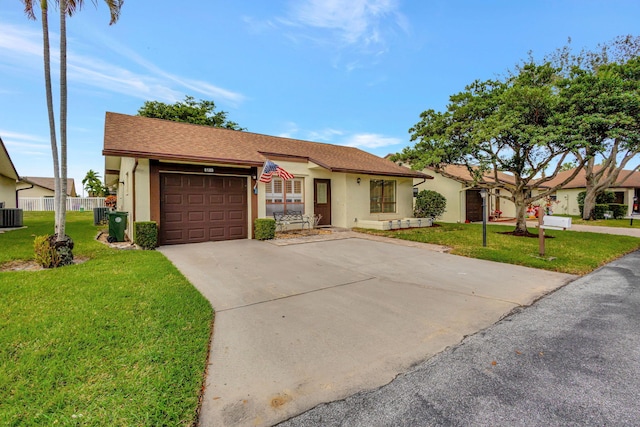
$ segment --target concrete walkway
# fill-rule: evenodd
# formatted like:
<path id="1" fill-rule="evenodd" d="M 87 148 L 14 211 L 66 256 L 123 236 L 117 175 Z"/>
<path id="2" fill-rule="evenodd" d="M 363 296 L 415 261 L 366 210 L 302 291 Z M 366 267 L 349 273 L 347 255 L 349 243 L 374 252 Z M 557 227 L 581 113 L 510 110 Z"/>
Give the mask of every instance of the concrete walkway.
<path id="1" fill-rule="evenodd" d="M 341 399 L 363 390 L 371 390 L 388 383 L 417 364 L 498 321 L 519 306 L 525 306 L 551 291 L 573 280 L 574 276 L 444 254 L 445 248 L 381 238 L 357 238 L 350 234 L 335 233 L 333 237 L 307 243 L 291 241 L 282 246 L 253 240 L 242 240 L 161 247 L 160 249 L 211 302 L 217 312 L 200 421 L 200 426 L 270 426 L 322 403 Z"/>

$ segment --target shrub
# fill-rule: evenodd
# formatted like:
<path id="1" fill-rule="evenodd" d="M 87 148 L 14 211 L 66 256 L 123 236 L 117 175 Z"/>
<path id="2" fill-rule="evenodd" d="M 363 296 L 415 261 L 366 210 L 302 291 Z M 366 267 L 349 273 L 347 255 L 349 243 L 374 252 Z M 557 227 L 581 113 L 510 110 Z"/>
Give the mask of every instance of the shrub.
<path id="1" fill-rule="evenodd" d="M 257 218 L 254 223 L 255 229 L 255 238 L 258 240 L 269 240 L 275 237 L 276 224 L 274 218 Z"/>
<path id="2" fill-rule="evenodd" d="M 34 260 L 44 268 L 54 268 L 73 264 L 73 255 L 72 251 L 74 246 L 73 240 L 67 235 L 63 240 L 59 242 L 57 240 L 57 234 L 54 235 L 38 236 L 34 239 Z"/>
<path id="3" fill-rule="evenodd" d="M 147 221 L 143 222 L 134 222 L 135 234 L 135 239 L 134 243 L 143 249 L 148 250 L 156 248 L 158 243 L 158 232 L 157 223 L 152 221 Z"/>
<path id="4" fill-rule="evenodd" d="M 423 190 L 418 193 L 415 204 L 414 211 L 414 216 L 418 218 L 430 218 L 434 219 L 440 216 L 445 212 L 446 206 L 446 198 L 438 192 L 430 190 Z"/>
<path id="5" fill-rule="evenodd" d="M 615 202 L 615 194 L 614 192 L 606 190 L 596 196 L 596 204 L 609 204 Z M 586 191 L 581 191 L 577 196 L 577 201 L 580 206 L 584 205 L 584 200 L 586 195 Z"/>
<path id="6" fill-rule="evenodd" d="M 45 268 L 51 268 L 58 265 L 60 260 L 57 252 L 50 244 L 49 235 L 44 235 L 42 236 L 37 236 L 34 240 L 34 257 L 36 262 L 40 265 Z"/>
<path id="7" fill-rule="evenodd" d="M 616 219 L 624 218 L 628 211 L 628 205 L 623 204 L 609 203 L 609 210 L 613 212 L 613 217 Z"/>

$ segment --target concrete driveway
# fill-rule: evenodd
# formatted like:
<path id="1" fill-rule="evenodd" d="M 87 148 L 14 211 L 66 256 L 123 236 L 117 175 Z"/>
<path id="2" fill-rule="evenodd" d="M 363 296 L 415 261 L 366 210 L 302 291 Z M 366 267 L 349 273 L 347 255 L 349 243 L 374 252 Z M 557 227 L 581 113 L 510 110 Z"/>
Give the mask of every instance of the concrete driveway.
<path id="1" fill-rule="evenodd" d="M 205 390 L 200 418 L 200 426 L 269 426 L 303 412 L 321 403 L 341 399 L 360 391 L 382 386 L 420 362 L 459 342 L 466 336 L 492 325 L 518 306 L 528 305 L 541 296 L 573 280 L 575 276 L 455 256 L 390 239 L 384 241 L 353 238 L 281 246 L 253 240 L 242 240 L 163 247 L 159 248 L 210 301 L 216 311 L 216 316 Z"/>

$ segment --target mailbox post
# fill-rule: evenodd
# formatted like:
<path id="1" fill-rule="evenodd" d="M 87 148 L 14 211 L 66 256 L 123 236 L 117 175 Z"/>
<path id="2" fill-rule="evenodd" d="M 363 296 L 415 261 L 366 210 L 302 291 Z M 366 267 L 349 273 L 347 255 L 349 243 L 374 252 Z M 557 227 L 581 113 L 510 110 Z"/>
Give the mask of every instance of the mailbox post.
<path id="1" fill-rule="evenodd" d="M 544 231 L 545 229 L 564 230 L 571 228 L 571 217 L 545 216 L 544 211 L 541 209 L 539 212 L 539 255 L 544 257 L 545 253 L 545 244 Z"/>

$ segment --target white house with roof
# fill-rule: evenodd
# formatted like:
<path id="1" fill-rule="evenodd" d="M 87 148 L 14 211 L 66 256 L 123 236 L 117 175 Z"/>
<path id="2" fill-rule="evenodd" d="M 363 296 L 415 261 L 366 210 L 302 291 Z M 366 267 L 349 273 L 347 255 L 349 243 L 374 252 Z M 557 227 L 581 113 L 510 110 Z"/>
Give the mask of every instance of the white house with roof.
<path id="1" fill-rule="evenodd" d="M 129 213 L 128 234 L 132 235 L 131 223 L 138 221 L 155 221 L 159 226 L 159 244 L 171 244 L 251 238 L 255 218 L 272 217 L 274 212 L 294 211 L 320 218 L 319 225 L 349 228 L 361 226 L 370 222 L 396 222 L 412 218 L 414 180 L 431 179 L 429 175 L 399 166 L 390 161 L 355 148 L 163 120 L 107 112 L 105 122 L 104 148 L 106 185 L 117 187 L 118 209 Z M 270 160 L 294 176 L 288 181 L 276 176 L 268 183 L 258 181 L 266 160 Z"/>

